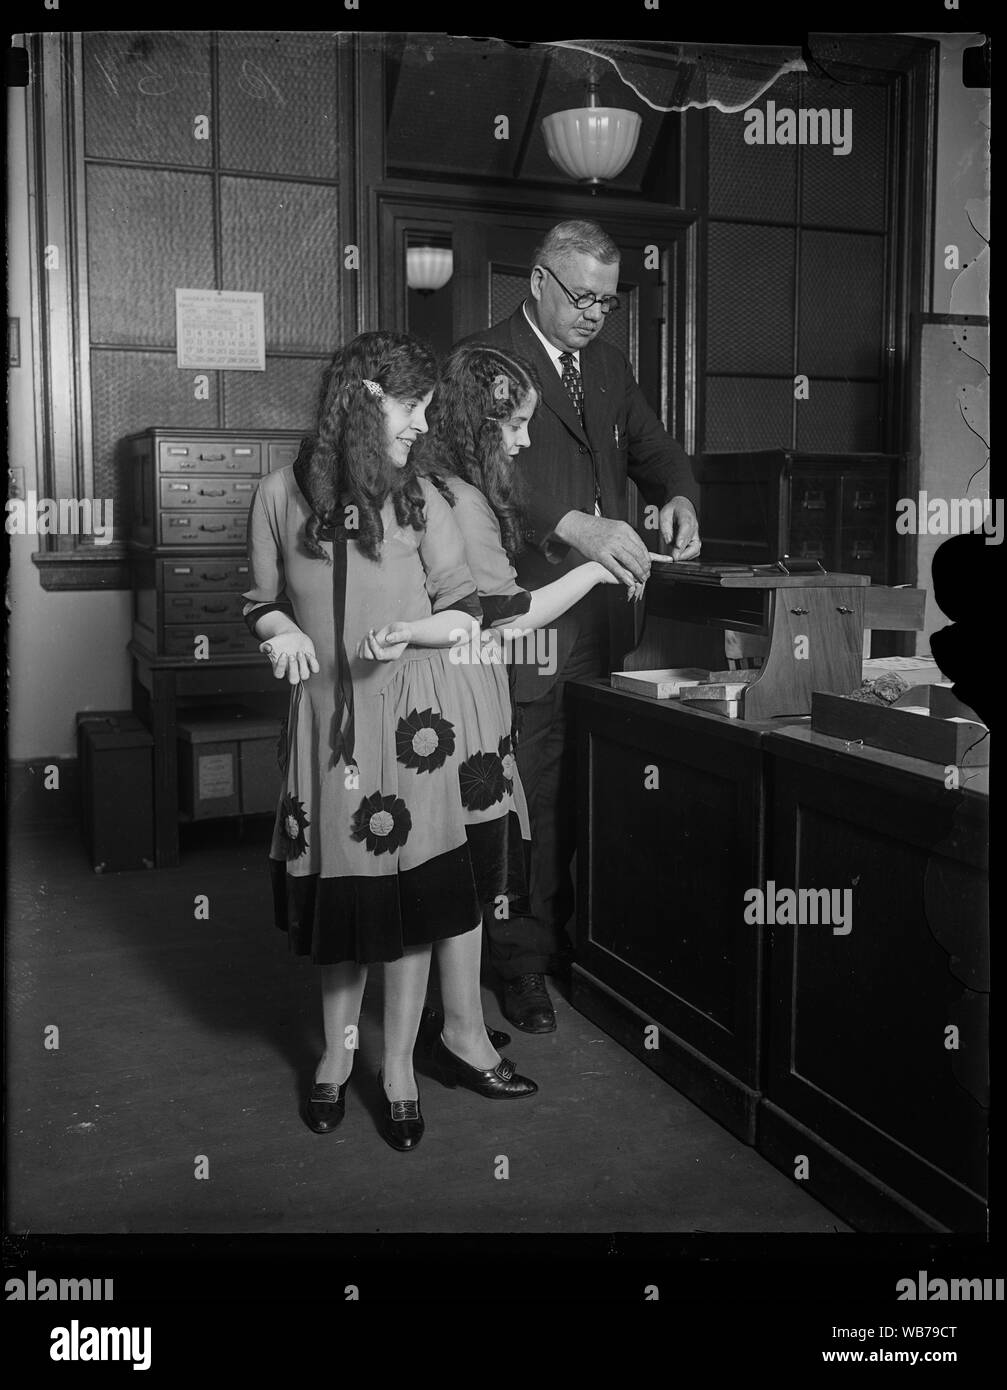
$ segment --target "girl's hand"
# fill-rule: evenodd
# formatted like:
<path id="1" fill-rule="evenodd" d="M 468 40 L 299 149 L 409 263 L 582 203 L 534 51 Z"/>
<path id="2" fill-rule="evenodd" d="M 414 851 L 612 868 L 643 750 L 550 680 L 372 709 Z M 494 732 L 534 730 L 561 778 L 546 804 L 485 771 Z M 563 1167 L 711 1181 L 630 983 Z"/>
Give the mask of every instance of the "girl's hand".
<path id="1" fill-rule="evenodd" d="M 618 584 L 623 583 L 627 589 L 627 602 L 641 599 L 643 595 L 646 581 L 634 581 L 627 584 L 603 565 L 596 561 L 591 562 L 595 566 L 597 573 L 596 582 L 604 584 Z"/>
<path id="2" fill-rule="evenodd" d="M 274 676 L 278 679 L 286 678 L 293 685 L 307 680 L 312 672 L 318 673 L 320 668 L 312 641 L 308 635 L 298 630 L 294 632 L 286 632 L 262 642 L 258 647 L 271 661 Z"/>
<path id="3" fill-rule="evenodd" d="M 357 656 L 363 659 L 390 661 L 398 659 L 409 644 L 412 636 L 411 629 L 408 624 L 397 622 L 383 626 L 379 630 L 371 629 L 358 645 Z"/>

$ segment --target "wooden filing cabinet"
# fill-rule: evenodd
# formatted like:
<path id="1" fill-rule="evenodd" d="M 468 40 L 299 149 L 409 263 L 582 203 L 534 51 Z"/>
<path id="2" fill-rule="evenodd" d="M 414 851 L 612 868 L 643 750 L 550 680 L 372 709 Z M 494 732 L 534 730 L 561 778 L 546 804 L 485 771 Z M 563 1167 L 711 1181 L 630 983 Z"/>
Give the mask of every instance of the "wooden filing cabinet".
<path id="1" fill-rule="evenodd" d="M 248 510 L 260 478 L 295 461 L 302 437 L 301 432 L 212 430 L 198 432 L 154 427 L 130 437 L 128 443 L 132 474 L 130 545 L 133 595 L 133 641 L 155 656 L 195 659 L 200 649 L 207 659 L 255 654 L 258 645 L 242 619 L 243 593 L 248 587 L 248 565 L 245 553 Z"/>
<path id="2" fill-rule="evenodd" d="M 705 455 L 697 459 L 704 561 L 719 562 L 769 563 L 785 555 L 819 562 L 829 571 L 869 575 L 874 584 L 896 583 L 894 535 L 895 505 L 903 461 L 901 456 L 878 454 L 837 454 L 776 450 Z"/>

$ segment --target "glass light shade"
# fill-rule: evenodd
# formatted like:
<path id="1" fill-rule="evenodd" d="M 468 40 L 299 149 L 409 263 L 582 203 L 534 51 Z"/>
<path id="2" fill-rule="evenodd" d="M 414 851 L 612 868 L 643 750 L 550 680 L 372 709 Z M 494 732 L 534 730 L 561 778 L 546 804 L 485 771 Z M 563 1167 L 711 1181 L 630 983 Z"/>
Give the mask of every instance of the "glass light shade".
<path id="1" fill-rule="evenodd" d="M 558 112 L 543 118 L 542 126 L 549 156 L 562 171 L 572 178 L 593 183 L 616 177 L 626 167 L 635 150 L 642 120 L 638 113 L 625 109 L 601 107 L 586 107 Z"/>
<path id="2" fill-rule="evenodd" d="M 424 247 L 408 247 L 406 251 L 407 284 L 410 289 L 426 292 L 431 292 L 441 289 L 451 277 L 453 272 L 453 251 L 449 248 Z"/>

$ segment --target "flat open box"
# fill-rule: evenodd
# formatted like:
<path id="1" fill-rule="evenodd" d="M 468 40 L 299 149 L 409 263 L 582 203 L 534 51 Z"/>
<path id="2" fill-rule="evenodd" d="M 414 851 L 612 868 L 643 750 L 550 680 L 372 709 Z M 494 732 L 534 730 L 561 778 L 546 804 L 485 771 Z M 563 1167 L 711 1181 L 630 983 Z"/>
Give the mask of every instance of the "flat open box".
<path id="1" fill-rule="evenodd" d="M 948 685 L 916 686 L 901 699 L 900 705 L 880 706 L 845 696 L 816 691 L 812 692 L 811 728 L 815 732 L 944 765 L 986 766 L 989 762 L 989 731 L 972 711 L 953 696 Z"/>

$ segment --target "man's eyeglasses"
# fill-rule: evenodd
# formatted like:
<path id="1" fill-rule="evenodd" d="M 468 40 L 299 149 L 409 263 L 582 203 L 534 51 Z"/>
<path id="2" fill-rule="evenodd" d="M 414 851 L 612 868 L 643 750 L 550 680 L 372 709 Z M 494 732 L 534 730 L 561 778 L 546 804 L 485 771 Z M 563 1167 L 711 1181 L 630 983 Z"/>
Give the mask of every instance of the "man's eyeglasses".
<path id="1" fill-rule="evenodd" d="M 615 295 L 597 296 L 590 292 L 576 297 L 563 283 L 547 265 L 540 267 L 552 276 L 573 305 L 580 310 L 586 310 L 598 303 L 604 315 L 619 310 L 620 306 L 619 298 Z"/>

